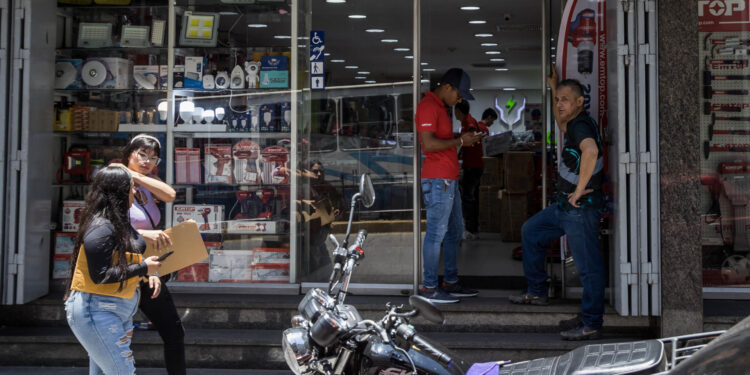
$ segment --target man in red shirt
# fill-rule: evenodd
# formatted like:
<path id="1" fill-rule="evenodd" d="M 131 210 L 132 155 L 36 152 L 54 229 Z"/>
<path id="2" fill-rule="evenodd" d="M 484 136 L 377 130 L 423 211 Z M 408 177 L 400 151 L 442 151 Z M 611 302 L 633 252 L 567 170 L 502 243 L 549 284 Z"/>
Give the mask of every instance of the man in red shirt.
<path id="1" fill-rule="evenodd" d="M 421 183 L 424 202 L 427 213 L 427 225 L 423 249 L 424 282 L 419 294 L 435 303 L 454 303 L 459 301 L 457 297 L 470 297 L 479 294 L 476 290 L 463 287 L 459 281 L 456 261 L 464 228 L 461 210 L 461 199 L 458 187 L 459 166 L 456 148 L 463 146 L 472 146 L 480 141 L 481 137 L 472 133 L 463 134 L 460 138 L 454 138 L 452 122 L 449 113 L 450 108 L 465 99 L 473 100 L 470 90 L 470 78 L 462 69 L 452 68 L 445 73 L 439 85 L 434 89 L 425 93 L 416 110 L 415 121 L 419 135 L 423 153 L 425 157 L 422 164 Z M 442 243 L 445 273 L 442 287 L 438 286 L 437 273 Z"/>
<path id="2" fill-rule="evenodd" d="M 484 167 L 482 141 L 471 147 L 462 147 L 460 153 L 462 160 L 462 166 L 463 172 L 460 184 L 465 230 L 463 234 L 463 240 L 473 240 L 477 238 L 478 226 L 479 204 L 479 192 L 480 182 Z M 490 132 L 488 129 L 497 118 L 497 114 L 493 109 L 489 108 L 485 110 L 482 116 L 482 121 L 478 122 L 469 114 L 470 108 L 468 102 L 463 101 L 455 105 L 454 109 L 454 113 L 457 120 L 461 121 L 461 134 L 478 132 L 486 135 Z"/>

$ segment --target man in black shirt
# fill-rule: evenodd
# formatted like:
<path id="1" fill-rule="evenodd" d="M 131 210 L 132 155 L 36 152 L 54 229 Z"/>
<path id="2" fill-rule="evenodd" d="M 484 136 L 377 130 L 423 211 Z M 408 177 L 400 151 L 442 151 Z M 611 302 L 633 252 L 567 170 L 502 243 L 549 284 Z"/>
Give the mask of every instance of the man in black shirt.
<path id="1" fill-rule="evenodd" d="M 568 243 L 578 270 L 583 287 L 582 308 L 582 318 L 577 327 L 560 333 L 563 339 L 570 340 L 596 339 L 601 337 L 604 307 L 605 269 L 600 252 L 598 235 L 603 206 L 603 195 L 601 189 L 603 177 L 603 147 L 595 121 L 585 112 L 584 105 L 583 88 L 577 80 L 565 80 L 559 83 L 555 69 L 548 79 L 555 105 L 554 116 L 559 129 L 564 136 L 564 147 L 558 165 L 558 178 L 556 202 L 527 220 L 522 228 L 522 238 L 524 271 L 528 284 L 527 292 L 509 297 L 512 303 L 547 305 L 548 277 L 545 270 L 546 245 L 563 235 L 567 235 Z"/>

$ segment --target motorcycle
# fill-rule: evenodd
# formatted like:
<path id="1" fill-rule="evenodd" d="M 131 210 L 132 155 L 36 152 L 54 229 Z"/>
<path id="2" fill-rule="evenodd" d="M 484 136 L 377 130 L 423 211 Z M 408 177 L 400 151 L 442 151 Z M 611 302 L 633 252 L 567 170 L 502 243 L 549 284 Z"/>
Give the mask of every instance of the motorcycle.
<path id="1" fill-rule="evenodd" d="M 352 245 L 347 245 L 357 201 L 370 208 L 375 200 L 374 190 L 368 175 L 362 175 L 359 184 L 359 191 L 352 197 L 350 215 L 345 238 L 341 245 L 332 234 L 329 238 L 334 244 L 334 264 L 327 291 L 316 288 L 308 291 L 298 306 L 299 315 L 292 317 L 292 327 L 282 333 L 282 347 L 287 365 L 296 375 L 309 374 L 338 375 L 346 374 L 379 375 L 414 374 L 459 375 L 505 375 L 642 374 L 747 374 L 750 358 L 750 317 L 746 318 L 727 331 L 719 331 L 633 342 L 609 343 L 596 343 L 580 347 L 560 356 L 543 358 L 514 363 L 508 361 L 468 364 L 437 343 L 421 336 L 408 321 L 421 314 L 428 321 L 438 324 L 444 323 L 443 315 L 430 301 L 416 294 L 409 298 L 409 307 L 387 304 L 385 316 L 377 321 L 362 319 L 355 307 L 344 303 L 353 270 L 365 256 L 363 245 L 368 233 L 361 229 Z"/>

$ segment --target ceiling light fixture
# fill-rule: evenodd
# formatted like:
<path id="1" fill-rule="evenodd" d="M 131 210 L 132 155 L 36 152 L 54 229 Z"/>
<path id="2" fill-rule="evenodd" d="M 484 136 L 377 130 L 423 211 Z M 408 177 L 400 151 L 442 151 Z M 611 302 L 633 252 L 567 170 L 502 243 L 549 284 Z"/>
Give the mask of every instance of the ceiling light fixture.
<path id="1" fill-rule="evenodd" d="M 437 70 L 433 68 L 432 68 L 424 68 L 423 71 L 426 72 L 433 72 Z"/>
<path id="2" fill-rule="evenodd" d="M 324 53 L 324 57 L 325 55 L 327 57 L 332 55 L 329 53 Z"/>
<path id="3" fill-rule="evenodd" d="M 378 29 L 372 28 L 374 29 L 367 29 L 364 31 L 371 33 L 381 33 L 385 31 L 384 29 Z"/>
<path id="4" fill-rule="evenodd" d="M 362 75 L 367 75 L 371 73 L 368 71 L 360 71 L 356 73 Z"/>
<path id="5" fill-rule="evenodd" d="M 406 52 L 409 51 L 409 48 L 399 47 L 398 48 L 394 48 L 394 51 L 402 52 Z"/>
<path id="6" fill-rule="evenodd" d="M 490 55 L 497 55 L 502 53 L 499 51 L 485 51 L 485 54 Z"/>
<path id="7" fill-rule="evenodd" d="M 360 67 L 353 65 L 348 65 L 344 67 L 347 69 L 357 69 Z"/>
<path id="8" fill-rule="evenodd" d="M 333 63 L 343 63 L 346 61 L 342 59 L 331 59 L 333 60 L 329 60 Z"/>
<path id="9" fill-rule="evenodd" d="M 494 47 L 499 45 L 496 43 L 481 43 L 481 46 L 486 47 Z"/>
<path id="10" fill-rule="evenodd" d="M 353 15 L 349 15 L 348 18 L 353 19 L 365 19 L 366 17 L 366 15 L 352 14 Z"/>
<path id="11" fill-rule="evenodd" d="M 503 91 L 515 91 L 518 89 L 514 88 L 508 87 L 510 88 L 503 88 Z"/>
<path id="12" fill-rule="evenodd" d="M 269 26 L 266 24 L 248 24 L 248 27 L 251 28 L 265 28 Z"/>
<path id="13" fill-rule="evenodd" d="M 291 39 L 291 36 L 285 35 L 275 35 L 274 38 L 277 39 Z"/>
<path id="14" fill-rule="evenodd" d="M 361 76 L 358 76 L 354 77 L 354 79 L 360 80 L 364 80 L 367 78 L 362 76 Z"/>
<path id="15" fill-rule="evenodd" d="M 480 38 L 484 38 L 493 37 L 493 34 L 489 33 L 476 33 L 478 34 L 474 34 L 474 36 Z"/>
<path id="16" fill-rule="evenodd" d="M 429 64 L 430 63 L 425 62 L 421 62 L 420 65 L 425 66 Z"/>
<path id="17" fill-rule="evenodd" d="M 376 83 L 376 81 L 372 80 L 366 80 L 365 83 L 372 84 Z"/>
<path id="18" fill-rule="evenodd" d="M 298 44 L 298 48 L 304 48 L 308 46 L 304 44 Z"/>
<path id="19" fill-rule="evenodd" d="M 396 43 L 399 41 L 396 39 L 382 39 L 381 42 L 386 43 Z"/>
<path id="20" fill-rule="evenodd" d="M 407 55 L 409 56 L 405 56 L 404 58 L 409 59 L 413 59 L 413 56 L 411 55 Z"/>
<path id="21" fill-rule="evenodd" d="M 471 20 L 467 23 L 472 24 L 486 24 L 486 21 L 484 20 Z"/>
<path id="22" fill-rule="evenodd" d="M 503 62 L 506 60 L 502 58 L 491 58 L 490 61 L 493 62 Z"/>
<path id="23" fill-rule="evenodd" d="M 507 68 L 496 68 L 495 71 L 498 71 L 505 72 L 510 70 Z"/>
<path id="24" fill-rule="evenodd" d="M 346 3 L 346 0 L 326 0 L 327 3 L 337 4 L 342 3 Z"/>
<path id="25" fill-rule="evenodd" d="M 466 11 L 473 11 L 478 10 L 481 8 L 477 6 L 463 6 L 459 9 Z"/>

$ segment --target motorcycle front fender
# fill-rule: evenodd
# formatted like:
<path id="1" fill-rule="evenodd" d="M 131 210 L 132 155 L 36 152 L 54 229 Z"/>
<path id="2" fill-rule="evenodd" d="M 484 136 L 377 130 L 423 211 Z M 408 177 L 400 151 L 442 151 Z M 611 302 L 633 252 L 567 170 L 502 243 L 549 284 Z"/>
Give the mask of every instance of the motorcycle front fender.
<path id="1" fill-rule="evenodd" d="M 402 352 L 394 349 L 392 345 L 383 343 L 380 339 L 369 342 L 363 353 L 363 357 L 360 363 L 361 367 L 359 374 L 378 375 L 393 375 L 410 374 L 412 370 L 411 364 Z M 445 351 L 450 355 L 453 361 L 450 365 L 443 365 L 424 352 L 412 346 L 409 348 L 408 352 L 419 374 L 452 375 L 464 375 L 467 368 L 465 362 L 436 343 L 430 342 L 433 345 Z"/>

